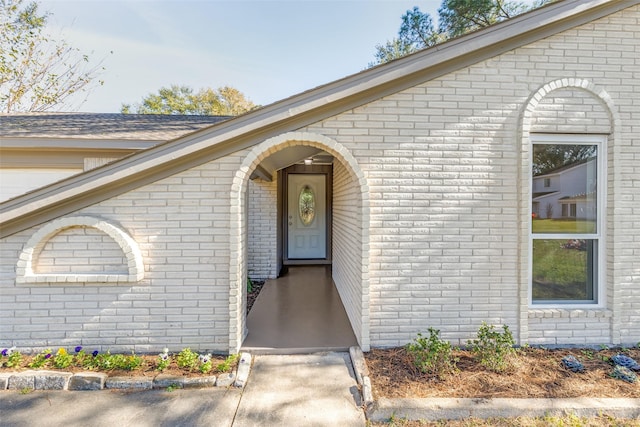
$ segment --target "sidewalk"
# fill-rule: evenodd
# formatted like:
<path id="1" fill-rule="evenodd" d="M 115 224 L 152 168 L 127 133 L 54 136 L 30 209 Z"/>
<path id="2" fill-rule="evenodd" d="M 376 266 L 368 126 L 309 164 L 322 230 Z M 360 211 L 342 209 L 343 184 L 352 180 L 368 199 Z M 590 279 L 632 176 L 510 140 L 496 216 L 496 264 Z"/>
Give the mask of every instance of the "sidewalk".
<path id="1" fill-rule="evenodd" d="M 230 427 L 295 425 L 300 426 L 365 426 L 365 417 L 359 402 L 359 393 L 348 353 L 325 353 L 319 354 L 288 356 L 256 356 L 245 388 L 214 388 L 166 391 L 162 390 L 128 391 L 114 390 L 88 391 L 35 391 L 25 394 L 15 390 L 0 392 L 0 426 L 93 426 L 98 427 L 129 426 L 203 426 Z"/>

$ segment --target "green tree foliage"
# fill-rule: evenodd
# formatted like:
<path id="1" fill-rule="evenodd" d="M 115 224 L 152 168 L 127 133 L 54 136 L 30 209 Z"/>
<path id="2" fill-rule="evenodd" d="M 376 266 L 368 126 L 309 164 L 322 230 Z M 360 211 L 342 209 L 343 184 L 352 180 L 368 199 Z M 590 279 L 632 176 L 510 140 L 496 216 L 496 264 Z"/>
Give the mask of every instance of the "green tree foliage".
<path id="1" fill-rule="evenodd" d="M 446 40 L 493 24 L 540 6 L 554 0 L 539 0 L 530 6 L 518 1 L 500 0 L 444 0 L 438 11 L 439 19 L 439 25 L 437 29 L 430 14 L 421 12 L 417 6 L 403 14 L 398 37 L 388 41 L 383 45 L 376 45 L 375 61 L 369 64 L 370 67 L 391 61 L 422 49 L 429 47 Z"/>
<path id="2" fill-rule="evenodd" d="M 444 0 L 441 7 L 438 11 L 440 20 L 440 31 L 444 33 L 449 37 L 455 37 L 471 31 L 477 30 L 525 12 L 528 8 L 524 3 L 500 0 Z"/>
<path id="3" fill-rule="evenodd" d="M 170 87 L 163 87 L 155 94 L 150 94 L 143 98 L 142 103 L 133 105 L 123 104 L 121 108 L 121 113 L 187 115 L 214 115 L 237 116 L 258 107 L 237 89 L 227 86 L 216 89 L 206 88 L 196 92 L 188 86 L 171 85 Z"/>
<path id="4" fill-rule="evenodd" d="M 570 145 L 564 144 L 560 145 L 550 144 L 538 144 L 534 146 L 533 159 L 533 175 L 536 176 L 545 174 L 561 167 L 578 164 L 596 156 L 596 147 L 592 145 Z"/>
<path id="5" fill-rule="evenodd" d="M 99 72 L 102 68 L 98 66 L 90 67 L 89 57 L 69 45 L 64 41 L 53 39 L 44 32 L 49 14 L 40 13 L 36 2 L 26 3 L 21 0 L 0 0 L 0 110 L 4 113 L 53 110 L 62 107 L 68 108 L 69 97 L 82 91 L 87 92 L 92 86 Z"/>

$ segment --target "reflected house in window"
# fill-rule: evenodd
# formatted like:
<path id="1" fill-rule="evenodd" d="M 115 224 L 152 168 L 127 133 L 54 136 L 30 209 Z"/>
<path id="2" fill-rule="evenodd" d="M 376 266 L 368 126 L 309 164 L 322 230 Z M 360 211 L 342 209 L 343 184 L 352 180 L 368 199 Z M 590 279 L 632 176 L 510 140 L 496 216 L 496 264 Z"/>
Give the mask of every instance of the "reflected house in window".
<path id="1" fill-rule="evenodd" d="M 566 165 L 542 175 L 534 176 L 532 186 L 532 212 L 534 217 L 548 219 L 562 219 L 595 220 L 597 216 L 596 207 L 596 183 L 597 177 L 595 156 L 576 163 Z"/>

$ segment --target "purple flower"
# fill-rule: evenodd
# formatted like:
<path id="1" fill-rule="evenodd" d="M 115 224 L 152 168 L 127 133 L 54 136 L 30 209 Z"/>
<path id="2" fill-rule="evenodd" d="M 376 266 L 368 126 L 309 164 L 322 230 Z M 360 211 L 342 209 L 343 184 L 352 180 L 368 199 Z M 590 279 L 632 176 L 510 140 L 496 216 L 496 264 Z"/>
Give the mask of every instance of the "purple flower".
<path id="1" fill-rule="evenodd" d="M 48 359 L 52 357 L 51 353 L 49 353 L 45 355 L 45 359 Z"/>
<path id="2" fill-rule="evenodd" d="M 77 353 L 81 351 L 82 350 L 82 346 L 76 346 L 75 348 L 75 352 Z"/>
<path id="3" fill-rule="evenodd" d="M 100 351 L 96 350 L 92 352 L 93 357 L 95 357 L 100 353 L 98 352 Z"/>
<path id="4" fill-rule="evenodd" d="M 8 354 L 8 349 L 6 348 L 1 351 L 2 356 L 6 357 Z"/>

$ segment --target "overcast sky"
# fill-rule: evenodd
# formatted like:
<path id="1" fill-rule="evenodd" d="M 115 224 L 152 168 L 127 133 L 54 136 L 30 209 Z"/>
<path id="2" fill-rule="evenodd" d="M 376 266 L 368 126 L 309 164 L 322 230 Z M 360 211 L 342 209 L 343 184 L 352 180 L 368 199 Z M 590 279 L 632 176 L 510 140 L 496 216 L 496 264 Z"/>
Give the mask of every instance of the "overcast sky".
<path id="1" fill-rule="evenodd" d="M 119 112 L 122 103 L 134 103 L 163 86 L 174 84 L 187 85 L 195 89 L 228 85 L 237 88 L 256 104 L 265 105 L 363 70 L 374 59 L 375 47 L 396 36 L 404 13 L 416 5 L 435 16 L 441 1 L 369 0 L 290 0 L 286 1 L 264 0 L 193 0 L 171 1 L 131 0 L 40 0 L 41 9 L 52 13 L 47 27 L 96 61 L 103 58 L 106 71 L 99 77 L 105 81 L 104 85 L 93 90 L 84 104 L 76 110 L 90 112 Z"/>

